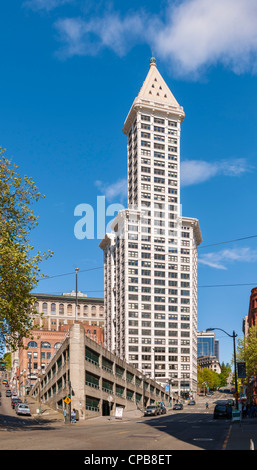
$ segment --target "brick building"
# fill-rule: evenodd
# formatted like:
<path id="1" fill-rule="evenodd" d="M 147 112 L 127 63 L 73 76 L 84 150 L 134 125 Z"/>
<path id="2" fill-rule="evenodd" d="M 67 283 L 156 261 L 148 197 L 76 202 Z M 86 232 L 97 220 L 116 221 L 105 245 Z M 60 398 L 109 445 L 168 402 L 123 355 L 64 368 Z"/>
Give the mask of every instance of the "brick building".
<path id="1" fill-rule="evenodd" d="M 60 326 L 66 324 L 70 325 L 74 323 L 75 319 L 76 295 L 75 291 L 68 293 L 63 293 L 62 295 L 44 294 L 39 293 L 33 294 L 37 299 L 35 306 L 38 312 L 43 314 L 42 318 L 34 317 L 34 325 L 39 325 L 42 329 L 59 331 L 58 330 Z M 78 300 L 77 320 L 87 325 L 99 326 L 104 327 L 104 299 L 100 298 L 93 298 L 79 292 L 77 296 Z"/>
<path id="2" fill-rule="evenodd" d="M 257 287 L 256 287 L 251 290 L 251 294 L 249 303 L 248 318 L 248 326 L 251 327 L 257 325 L 256 319 L 257 317 Z"/>

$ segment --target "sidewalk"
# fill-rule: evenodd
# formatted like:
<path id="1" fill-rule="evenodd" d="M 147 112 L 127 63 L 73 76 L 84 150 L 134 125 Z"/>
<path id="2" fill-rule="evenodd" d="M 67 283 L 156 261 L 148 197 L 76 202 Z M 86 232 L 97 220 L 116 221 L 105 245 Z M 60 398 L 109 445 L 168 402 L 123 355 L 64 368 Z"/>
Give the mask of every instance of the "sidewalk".
<path id="1" fill-rule="evenodd" d="M 246 418 L 236 422 L 231 422 L 229 432 L 225 443 L 224 450 L 257 450 L 257 418 Z"/>
<path id="2" fill-rule="evenodd" d="M 27 395 L 26 400 L 28 405 L 29 405 L 31 412 L 32 416 L 36 419 L 41 422 L 47 422 L 48 424 L 53 423 L 60 422 L 60 423 L 64 421 L 64 418 L 62 413 L 56 410 L 54 410 L 48 406 L 44 403 L 40 403 L 33 398 Z M 40 413 L 37 411 L 41 411 Z"/>

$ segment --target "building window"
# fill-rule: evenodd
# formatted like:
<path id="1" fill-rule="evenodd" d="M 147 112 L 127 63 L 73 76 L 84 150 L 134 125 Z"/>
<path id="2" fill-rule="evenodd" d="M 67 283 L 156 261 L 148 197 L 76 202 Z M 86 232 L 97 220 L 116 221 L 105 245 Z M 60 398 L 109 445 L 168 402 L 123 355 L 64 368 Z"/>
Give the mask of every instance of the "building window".
<path id="1" fill-rule="evenodd" d="M 64 314 L 64 304 L 60 304 L 59 307 L 59 314 Z"/>
<path id="2" fill-rule="evenodd" d="M 56 305 L 57 304 L 53 303 L 51 305 L 51 314 L 56 314 Z"/>
<path id="3" fill-rule="evenodd" d="M 42 311 L 43 313 L 47 313 L 48 309 L 47 303 L 45 301 L 42 306 Z"/>
<path id="4" fill-rule="evenodd" d="M 69 304 L 68 303 L 67 310 L 68 315 L 72 315 L 72 306 L 73 305 Z"/>
<path id="5" fill-rule="evenodd" d="M 30 341 L 28 344 L 28 348 L 37 348 L 38 346 L 36 342 L 34 341 Z"/>
<path id="6" fill-rule="evenodd" d="M 51 348 L 51 346 L 49 342 L 42 342 L 41 344 L 41 348 L 46 349 Z"/>

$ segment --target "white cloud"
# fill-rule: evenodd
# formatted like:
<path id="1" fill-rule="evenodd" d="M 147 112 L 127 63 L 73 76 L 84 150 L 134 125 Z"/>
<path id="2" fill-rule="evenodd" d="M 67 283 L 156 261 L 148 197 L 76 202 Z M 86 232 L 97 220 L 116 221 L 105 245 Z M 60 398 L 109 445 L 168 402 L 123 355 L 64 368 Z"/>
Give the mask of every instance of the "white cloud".
<path id="1" fill-rule="evenodd" d="M 199 256 L 198 261 L 199 264 L 203 264 L 216 269 L 227 270 L 227 264 L 233 262 L 257 262 L 257 250 L 253 250 L 248 247 L 238 249 L 238 248 L 231 249 L 227 249 L 214 253 L 215 252 L 203 254 Z"/>
<path id="2" fill-rule="evenodd" d="M 219 63 L 230 67 L 233 71 L 238 73 L 246 71 L 256 72 L 257 32 L 256 26 L 257 18 L 257 0 L 186 0 L 169 9 L 165 26 L 156 38 L 156 49 L 159 56 L 166 60 L 170 60 L 177 65 L 177 69 L 182 74 L 190 74 L 199 72 L 205 65 L 215 65 Z"/>
<path id="3" fill-rule="evenodd" d="M 213 177 L 220 175 L 233 176 L 239 176 L 244 173 L 250 171 L 251 168 L 248 165 L 245 159 L 236 159 L 232 160 L 224 160 L 216 162 L 208 162 L 201 160 L 186 160 L 181 162 L 181 186 L 187 186 L 200 183 L 207 181 Z"/>
<path id="4" fill-rule="evenodd" d="M 54 24 L 59 34 L 60 40 L 64 43 L 64 47 L 60 52 L 60 56 L 69 57 L 75 55 L 95 55 L 103 48 L 110 48 L 119 56 L 123 56 L 135 45 L 142 41 L 142 31 L 144 31 L 144 25 L 143 16 L 138 14 L 134 15 L 130 15 L 122 19 L 118 13 L 109 13 L 101 18 L 92 18 L 86 21 L 82 18 L 70 18 L 60 19 Z"/>
<path id="5" fill-rule="evenodd" d="M 31 9 L 35 11 L 42 10 L 50 11 L 57 7 L 61 6 L 67 3 L 70 3 L 74 0 L 27 0 L 23 2 L 23 6 Z"/>
<path id="6" fill-rule="evenodd" d="M 99 180 L 95 182 L 95 184 L 98 188 L 105 196 L 109 201 L 113 200 L 118 197 L 122 200 L 127 197 L 127 180 L 128 179 L 124 178 L 119 180 L 112 184 L 107 184 L 100 181 Z"/>
<path id="7" fill-rule="evenodd" d="M 71 18 L 61 19 L 54 24 L 64 45 L 62 55 L 68 57 L 74 55 L 91 55 L 106 47 L 111 49 L 119 56 L 126 54 L 134 45 L 147 44 L 154 54 L 180 75 L 196 76 L 203 68 L 220 63 L 238 73 L 246 72 L 257 73 L 257 58 L 257 0 L 183 0 L 176 2 L 169 0 L 166 4 L 166 12 L 160 12 L 159 16 L 147 13 L 141 9 L 137 11 L 128 13 L 122 17 L 118 12 L 111 12 L 103 13 L 101 17 L 80 18 Z M 54 3 L 59 0 L 30 0 L 31 3 Z"/>

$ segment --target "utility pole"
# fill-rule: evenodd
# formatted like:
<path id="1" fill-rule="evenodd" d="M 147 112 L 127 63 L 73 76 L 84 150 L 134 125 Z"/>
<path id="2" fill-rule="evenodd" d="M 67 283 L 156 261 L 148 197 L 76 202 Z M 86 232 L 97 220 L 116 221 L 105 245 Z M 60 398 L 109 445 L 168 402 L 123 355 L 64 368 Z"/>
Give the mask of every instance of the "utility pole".
<path id="1" fill-rule="evenodd" d="M 228 334 L 227 332 L 220 328 L 209 328 L 205 330 L 208 331 L 218 330 L 222 331 L 227 335 L 232 338 L 233 338 L 233 345 L 234 363 L 234 369 L 235 381 L 236 397 L 235 395 L 236 401 L 236 408 L 238 411 L 238 391 L 237 374 L 237 370 L 236 353 L 235 338 L 238 336 L 234 330 L 232 335 Z"/>

